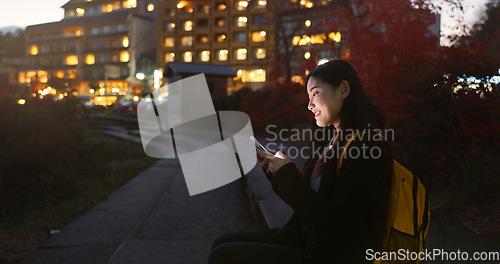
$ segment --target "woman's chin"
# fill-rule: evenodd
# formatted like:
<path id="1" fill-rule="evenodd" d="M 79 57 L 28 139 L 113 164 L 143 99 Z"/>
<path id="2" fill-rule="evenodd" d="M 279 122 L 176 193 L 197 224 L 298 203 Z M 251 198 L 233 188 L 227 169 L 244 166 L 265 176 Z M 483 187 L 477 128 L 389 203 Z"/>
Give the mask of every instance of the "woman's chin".
<path id="1" fill-rule="evenodd" d="M 326 127 L 327 125 L 323 122 L 317 120 L 316 123 L 317 126 L 320 127 Z"/>

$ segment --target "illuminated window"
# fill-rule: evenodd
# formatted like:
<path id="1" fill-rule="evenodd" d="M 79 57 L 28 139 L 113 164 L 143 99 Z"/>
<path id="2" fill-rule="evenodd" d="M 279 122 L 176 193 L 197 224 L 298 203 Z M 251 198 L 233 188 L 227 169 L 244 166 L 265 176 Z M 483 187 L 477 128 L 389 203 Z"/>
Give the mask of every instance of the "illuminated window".
<path id="1" fill-rule="evenodd" d="M 170 62 L 174 61 L 175 57 L 175 53 L 171 52 L 169 53 L 165 53 L 165 62 Z"/>
<path id="2" fill-rule="evenodd" d="M 37 72 L 38 78 L 38 80 L 42 83 L 47 83 L 48 79 L 48 75 L 47 71 L 39 71 Z M 51 89 L 52 91 L 51 92 L 53 95 L 55 91 L 54 89 L 53 91 L 51 87 L 48 88 L 49 92 Z"/>
<path id="3" fill-rule="evenodd" d="M 226 49 L 222 49 L 224 50 L 219 50 L 218 55 L 218 60 L 221 61 L 227 61 L 228 59 L 228 50 Z"/>
<path id="4" fill-rule="evenodd" d="M 239 49 L 237 49 L 236 52 L 236 59 L 239 60 L 246 60 L 247 54 L 247 49 L 243 48 Z"/>
<path id="5" fill-rule="evenodd" d="M 62 71 L 57 71 L 56 73 L 56 77 L 59 78 L 64 78 L 64 72 Z"/>
<path id="6" fill-rule="evenodd" d="M 266 39 L 266 31 L 261 31 L 259 32 L 253 32 L 252 35 L 252 42 L 264 42 Z"/>
<path id="7" fill-rule="evenodd" d="M 175 43 L 175 38 L 173 37 L 168 37 L 166 38 L 165 39 L 165 47 L 174 47 Z"/>
<path id="8" fill-rule="evenodd" d="M 220 11 L 226 10 L 227 8 L 226 4 L 222 3 L 220 3 L 216 5 L 216 9 Z"/>
<path id="9" fill-rule="evenodd" d="M 341 40 L 341 33 L 339 32 L 331 32 L 333 33 L 329 33 L 328 37 L 332 40 L 336 42 L 340 42 Z"/>
<path id="10" fill-rule="evenodd" d="M 198 42 L 201 43 L 208 43 L 209 41 L 209 39 L 207 35 L 202 35 L 198 36 Z"/>
<path id="11" fill-rule="evenodd" d="M 113 5 L 111 4 L 104 4 L 103 6 L 102 4 L 102 9 L 103 13 L 108 13 L 113 11 Z"/>
<path id="12" fill-rule="evenodd" d="M 155 7 L 153 3 L 149 3 L 147 7 L 147 10 L 150 12 L 154 11 Z"/>
<path id="13" fill-rule="evenodd" d="M 245 27 L 247 25 L 247 21 L 248 21 L 247 17 L 241 16 L 239 17 L 237 17 L 235 23 L 238 27 Z"/>
<path id="14" fill-rule="evenodd" d="M 188 3 L 186 2 L 188 1 L 181 1 L 177 4 L 177 8 L 180 9 L 184 8 Z"/>
<path id="15" fill-rule="evenodd" d="M 123 2 L 123 7 L 126 8 L 135 8 L 137 5 L 137 0 L 127 0 Z"/>
<path id="16" fill-rule="evenodd" d="M 263 48 L 257 48 L 256 50 L 255 48 L 255 52 L 254 55 L 256 59 L 264 59 L 266 56 L 266 50 Z"/>
<path id="17" fill-rule="evenodd" d="M 185 21 L 184 24 L 184 30 L 187 31 L 191 31 L 192 29 L 193 24 L 192 21 L 188 20 L 189 21 Z"/>
<path id="18" fill-rule="evenodd" d="M 301 0 L 300 3 L 301 5 L 306 7 L 307 8 L 312 8 L 314 5 L 312 1 L 308 0 Z"/>
<path id="19" fill-rule="evenodd" d="M 252 70 L 238 70 L 237 73 L 237 77 L 241 78 L 242 82 L 265 82 L 266 80 L 266 71 L 262 69 L 256 69 Z"/>
<path id="20" fill-rule="evenodd" d="M 208 62 L 210 59 L 210 51 L 206 50 L 205 50 L 201 52 L 200 53 L 200 57 L 201 61 L 206 62 Z"/>
<path id="21" fill-rule="evenodd" d="M 122 41 L 123 48 L 124 47 L 129 47 L 129 38 L 126 36 L 125 36 Z"/>
<path id="22" fill-rule="evenodd" d="M 226 25 L 227 23 L 227 19 L 225 18 L 217 18 L 215 22 L 215 25 L 219 27 L 222 27 Z"/>
<path id="23" fill-rule="evenodd" d="M 184 46 L 192 46 L 193 38 L 192 36 L 183 36 L 185 37 L 181 37 L 181 45 Z"/>
<path id="24" fill-rule="evenodd" d="M 267 4 L 267 1 L 265 0 L 260 0 L 258 1 L 257 2 L 257 6 L 255 7 L 260 8 L 265 8 Z"/>
<path id="25" fill-rule="evenodd" d="M 33 55 L 37 55 L 39 51 L 38 46 L 34 45 L 30 47 L 30 54 Z"/>
<path id="26" fill-rule="evenodd" d="M 193 58 L 192 57 L 192 52 L 188 51 L 184 53 L 183 56 L 184 62 L 191 62 Z"/>
<path id="27" fill-rule="evenodd" d="M 173 32 L 175 28 L 175 23 L 171 22 L 167 23 L 166 22 L 166 26 L 165 28 L 167 32 Z"/>
<path id="28" fill-rule="evenodd" d="M 95 63 L 95 56 L 92 54 L 88 54 L 85 59 L 85 63 L 89 65 L 91 65 Z"/>
<path id="29" fill-rule="evenodd" d="M 82 8 L 77 8 L 76 10 L 77 16 L 83 16 L 85 14 L 85 10 Z"/>
<path id="30" fill-rule="evenodd" d="M 246 0 L 242 1 L 238 1 L 236 7 L 236 9 L 240 11 L 245 10 L 248 6 L 248 1 Z"/>
<path id="31" fill-rule="evenodd" d="M 75 55 L 70 55 L 66 57 L 66 65 L 77 65 L 78 63 L 78 57 Z"/>
<path id="32" fill-rule="evenodd" d="M 122 51 L 120 54 L 120 61 L 123 62 L 128 62 L 130 58 L 129 52 L 127 51 Z"/>
<path id="33" fill-rule="evenodd" d="M 219 42 L 224 42 L 226 39 L 227 38 L 225 34 L 216 34 L 216 41 Z"/>

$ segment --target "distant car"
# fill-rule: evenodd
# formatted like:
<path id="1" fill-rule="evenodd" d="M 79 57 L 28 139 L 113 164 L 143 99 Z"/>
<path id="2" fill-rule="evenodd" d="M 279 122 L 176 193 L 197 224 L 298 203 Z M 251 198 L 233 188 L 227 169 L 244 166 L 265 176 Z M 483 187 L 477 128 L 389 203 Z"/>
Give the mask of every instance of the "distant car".
<path id="1" fill-rule="evenodd" d="M 132 112 L 137 112 L 137 103 L 133 101 L 127 101 L 125 102 L 120 104 L 116 104 L 113 109 L 114 109 L 115 112 L 123 113 Z"/>

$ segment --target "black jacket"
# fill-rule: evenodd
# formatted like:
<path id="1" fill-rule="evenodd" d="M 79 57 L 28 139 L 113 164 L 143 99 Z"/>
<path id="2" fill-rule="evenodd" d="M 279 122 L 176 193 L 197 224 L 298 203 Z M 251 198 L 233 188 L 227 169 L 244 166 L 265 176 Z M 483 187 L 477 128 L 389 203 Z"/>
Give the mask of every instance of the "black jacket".
<path id="1" fill-rule="evenodd" d="M 287 225 L 301 228 L 307 242 L 306 247 L 313 263 L 366 263 L 366 249 L 380 251 L 381 239 L 384 232 L 387 206 L 390 187 L 390 175 L 392 168 L 392 158 L 385 142 L 357 138 L 350 144 L 341 166 L 340 175 L 337 175 L 336 170 L 338 158 L 335 156 L 328 159 L 326 163 L 318 192 L 310 188 L 310 175 L 303 175 L 293 163 L 286 164 L 277 171 L 273 176 L 269 175 L 273 188 L 284 201 L 294 209 L 294 214 Z M 343 147 L 345 142 L 340 141 L 338 145 Z M 355 149 L 361 151 L 358 158 Z M 367 155 L 362 155 L 363 147 Z"/>

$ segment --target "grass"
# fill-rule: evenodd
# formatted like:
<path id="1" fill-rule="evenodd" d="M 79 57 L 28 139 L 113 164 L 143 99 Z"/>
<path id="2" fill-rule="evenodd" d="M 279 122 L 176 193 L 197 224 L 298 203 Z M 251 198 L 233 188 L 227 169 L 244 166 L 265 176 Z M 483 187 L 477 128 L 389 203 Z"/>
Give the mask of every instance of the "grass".
<path id="1" fill-rule="evenodd" d="M 156 160 L 145 155 L 141 146 L 138 144 L 121 141 L 108 142 L 104 141 L 86 142 L 83 155 L 87 163 L 85 167 L 75 167 L 70 165 L 66 168 L 58 168 L 63 172 L 73 171 L 71 176 L 73 195 L 67 195 L 62 198 L 54 197 L 48 197 L 25 208 L 23 212 L 4 216 L 0 221 L 0 263 L 18 263 L 44 241 L 50 237 L 51 230 L 60 230 L 114 192 L 146 168 L 153 164 Z"/>

